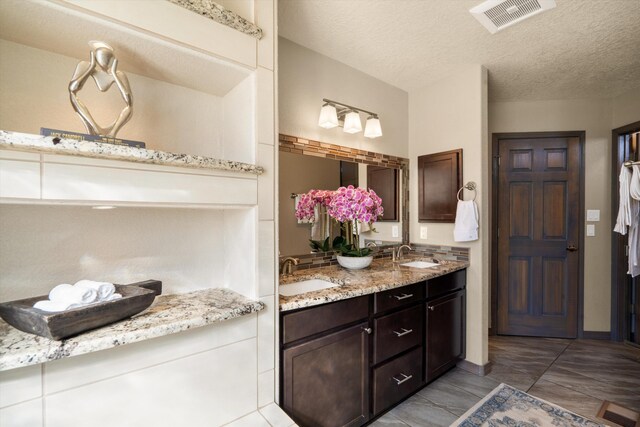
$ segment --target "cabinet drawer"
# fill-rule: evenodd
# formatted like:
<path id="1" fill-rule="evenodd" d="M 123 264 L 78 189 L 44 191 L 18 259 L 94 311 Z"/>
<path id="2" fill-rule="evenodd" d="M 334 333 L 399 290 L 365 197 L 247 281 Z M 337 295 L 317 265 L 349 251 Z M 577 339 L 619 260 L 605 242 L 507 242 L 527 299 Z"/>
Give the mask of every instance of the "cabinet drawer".
<path id="1" fill-rule="evenodd" d="M 373 363 L 377 364 L 401 352 L 421 343 L 423 336 L 423 304 L 418 304 L 420 305 L 378 318 L 374 320 L 374 330 L 375 330 Z"/>
<path id="2" fill-rule="evenodd" d="M 282 320 L 282 335 L 284 344 L 322 332 L 327 330 L 354 322 L 368 317 L 369 306 L 368 301 L 368 296 L 363 296 L 333 303 L 326 304 L 283 315 Z"/>
<path id="3" fill-rule="evenodd" d="M 378 313 L 391 309 L 401 307 L 414 302 L 419 301 L 424 297 L 424 282 L 413 284 L 393 289 L 375 294 L 375 312 Z"/>
<path id="4" fill-rule="evenodd" d="M 374 414 L 378 414 L 401 400 L 419 388 L 422 383 L 421 379 L 422 371 L 422 346 L 413 351 L 386 364 L 374 370 L 373 378 Z"/>
<path id="5" fill-rule="evenodd" d="M 465 288 L 466 282 L 466 269 L 464 269 L 435 278 L 428 280 L 425 287 L 426 291 L 426 298 L 429 299 L 457 290 Z"/>

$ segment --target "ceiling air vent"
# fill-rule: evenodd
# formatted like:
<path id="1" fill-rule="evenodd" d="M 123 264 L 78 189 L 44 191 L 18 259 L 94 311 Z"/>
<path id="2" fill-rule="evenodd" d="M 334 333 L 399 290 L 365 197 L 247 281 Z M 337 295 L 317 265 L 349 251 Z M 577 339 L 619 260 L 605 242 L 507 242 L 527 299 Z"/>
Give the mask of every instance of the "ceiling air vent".
<path id="1" fill-rule="evenodd" d="M 556 7 L 555 0 L 488 0 L 469 10 L 471 14 L 485 27 L 489 30 L 492 34 L 514 24 L 544 11 Z"/>

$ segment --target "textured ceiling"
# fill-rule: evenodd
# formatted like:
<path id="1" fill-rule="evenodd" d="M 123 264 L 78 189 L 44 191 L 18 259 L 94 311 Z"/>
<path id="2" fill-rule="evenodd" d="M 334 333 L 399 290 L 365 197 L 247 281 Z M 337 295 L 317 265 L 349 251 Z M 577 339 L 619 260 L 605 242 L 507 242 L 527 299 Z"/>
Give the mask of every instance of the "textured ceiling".
<path id="1" fill-rule="evenodd" d="M 465 0 L 279 0 L 279 35 L 407 91 L 417 89 L 438 81 L 465 64 L 482 64 L 489 70 L 490 98 L 494 100 L 532 100 L 586 98 L 609 98 L 640 87 L 640 0 L 557 0 L 557 7 L 492 35 L 473 18 L 468 9 L 482 2 Z"/>

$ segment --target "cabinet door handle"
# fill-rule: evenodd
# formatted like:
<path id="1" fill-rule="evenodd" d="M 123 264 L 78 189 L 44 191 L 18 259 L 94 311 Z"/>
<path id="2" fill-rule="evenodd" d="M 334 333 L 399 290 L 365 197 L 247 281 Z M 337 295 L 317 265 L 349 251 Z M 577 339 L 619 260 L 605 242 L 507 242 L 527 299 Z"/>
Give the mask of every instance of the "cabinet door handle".
<path id="1" fill-rule="evenodd" d="M 435 307 L 433 306 L 428 306 L 428 310 L 430 311 L 434 311 L 435 309 Z"/>
<path id="2" fill-rule="evenodd" d="M 368 328 L 363 327 L 362 330 L 368 334 L 371 334 L 372 333 L 372 329 L 367 327 Z"/>
<path id="3" fill-rule="evenodd" d="M 408 376 L 402 373 L 399 374 L 404 378 L 400 379 L 399 379 L 394 376 L 395 377 L 391 377 L 397 382 L 396 385 L 400 385 L 405 382 L 409 380 L 413 377 L 412 375 L 408 375 Z"/>
<path id="4" fill-rule="evenodd" d="M 401 337 L 408 334 L 412 333 L 413 331 L 414 330 L 410 329 L 401 328 L 402 332 L 394 331 L 393 332 L 398 336 L 396 337 Z"/>
<path id="5" fill-rule="evenodd" d="M 404 293 L 401 295 L 394 295 L 393 297 L 397 299 L 398 301 L 413 297 L 413 294 L 408 294 Z"/>

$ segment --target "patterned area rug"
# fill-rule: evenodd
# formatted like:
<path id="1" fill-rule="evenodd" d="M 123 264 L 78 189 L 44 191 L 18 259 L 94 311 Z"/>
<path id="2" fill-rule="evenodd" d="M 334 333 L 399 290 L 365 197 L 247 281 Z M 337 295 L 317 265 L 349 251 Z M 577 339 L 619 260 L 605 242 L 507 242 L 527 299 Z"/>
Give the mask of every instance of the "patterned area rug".
<path id="1" fill-rule="evenodd" d="M 513 427 L 538 427 L 547 426 L 570 427 L 578 426 L 601 427 L 602 425 L 543 400 L 530 395 L 522 391 L 505 384 L 501 384 L 458 419 L 452 426 L 469 427 L 485 426 L 494 427 L 508 426 Z"/>

